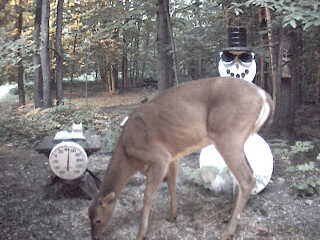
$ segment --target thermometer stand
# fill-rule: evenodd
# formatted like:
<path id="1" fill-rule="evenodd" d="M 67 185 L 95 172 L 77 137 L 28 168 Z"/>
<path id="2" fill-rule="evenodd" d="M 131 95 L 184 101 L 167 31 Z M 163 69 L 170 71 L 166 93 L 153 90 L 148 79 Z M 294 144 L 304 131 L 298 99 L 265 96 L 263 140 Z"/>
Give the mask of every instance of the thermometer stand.
<path id="1" fill-rule="evenodd" d="M 97 193 L 101 182 L 99 178 L 91 171 L 87 168 L 86 171 L 78 178 L 72 180 L 68 180 L 62 179 L 55 175 L 52 176 L 49 183 L 47 184 L 48 190 L 52 192 L 52 189 L 54 194 L 58 194 L 63 188 L 67 188 L 78 190 L 83 194 L 84 194 L 86 198 L 93 199 Z M 101 146 L 100 138 L 96 135 L 86 135 L 86 140 L 71 140 L 82 146 L 87 153 L 88 157 L 92 154 L 100 150 Z M 49 158 L 50 153 L 54 146 L 62 141 L 56 141 L 53 136 L 47 136 L 36 146 L 36 150 L 38 153 L 46 155 Z"/>

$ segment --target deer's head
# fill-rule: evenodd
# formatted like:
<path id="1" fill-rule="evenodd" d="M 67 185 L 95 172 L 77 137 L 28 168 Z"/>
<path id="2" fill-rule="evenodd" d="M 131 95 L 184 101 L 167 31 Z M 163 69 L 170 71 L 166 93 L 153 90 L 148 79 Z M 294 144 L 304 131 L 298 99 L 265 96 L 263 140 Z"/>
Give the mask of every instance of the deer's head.
<path id="1" fill-rule="evenodd" d="M 104 196 L 99 196 L 95 199 L 94 200 L 90 206 L 88 211 L 90 222 L 91 228 L 91 232 L 92 240 L 100 240 L 103 232 L 106 226 L 109 222 L 111 218 L 115 205 L 116 201 L 116 197 L 114 192 L 112 192 Z"/>

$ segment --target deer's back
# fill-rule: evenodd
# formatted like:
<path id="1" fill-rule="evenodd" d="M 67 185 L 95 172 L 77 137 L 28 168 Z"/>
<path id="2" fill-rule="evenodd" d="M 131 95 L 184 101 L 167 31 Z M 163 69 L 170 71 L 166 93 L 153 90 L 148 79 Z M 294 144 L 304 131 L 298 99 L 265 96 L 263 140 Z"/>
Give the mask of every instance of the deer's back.
<path id="1" fill-rule="evenodd" d="M 259 95 L 255 87 L 250 83 L 244 82 L 237 79 L 221 78 L 208 79 L 193 81 L 169 90 L 148 103 L 142 105 L 131 114 L 123 130 L 123 138 L 124 144 L 132 148 L 139 149 L 146 151 L 154 145 L 160 144 L 164 145 L 170 152 L 174 158 L 190 153 L 210 143 L 208 136 L 208 130 L 221 129 L 226 121 L 232 122 L 236 118 L 241 123 L 242 119 L 246 119 L 248 114 L 258 114 L 259 110 Z M 212 126 L 208 126 L 208 117 L 210 112 L 214 117 L 213 122 Z"/>

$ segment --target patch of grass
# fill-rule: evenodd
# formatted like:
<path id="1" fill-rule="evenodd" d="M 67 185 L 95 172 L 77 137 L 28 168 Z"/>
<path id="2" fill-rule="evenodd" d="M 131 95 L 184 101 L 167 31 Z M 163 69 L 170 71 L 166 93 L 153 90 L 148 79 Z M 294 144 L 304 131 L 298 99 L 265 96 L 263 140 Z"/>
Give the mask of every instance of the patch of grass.
<path id="1" fill-rule="evenodd" d="M 304 161 L 303 163 L 292 166 L 289 166 L 286 170 L 289 174 L 293 175 L 293 182 L 291 185 L 292 188 L 297 195 L 301 197 L 308 197 L 318 193 L 320 189 L 320 180 L 319 176 L 320 170 L 317 162 L 319 159 L 319 154 L 315 159 L 308 161 Z M 294 146 L 290 146 L 290 148 L 285 154 L 290 158 L 294 157 L 295 155 L 303 153 L 301 156 L 302 158 L 304 153 L 307 153 L 314 149 L 314 143 L 307 141 L 297 141 Z"/>

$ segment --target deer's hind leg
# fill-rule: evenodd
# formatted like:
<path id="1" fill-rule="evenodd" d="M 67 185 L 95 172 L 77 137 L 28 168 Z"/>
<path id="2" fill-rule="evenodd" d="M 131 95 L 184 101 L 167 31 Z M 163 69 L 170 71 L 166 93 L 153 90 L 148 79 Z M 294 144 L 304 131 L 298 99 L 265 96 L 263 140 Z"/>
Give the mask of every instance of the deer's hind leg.
<path id="1" fill-rule="evenodd" d="M 244 208 L 248 200 L 255 181 L 253 177 L 253 173 L 251 168 L 247 160 L 246 160 L 243 148 L 244 142 L 247 139 L 239 139 L 239 135 L 237 136 L 233 135 L 226 138 L 219 138 L 219 142 L 216 142 L 216 146 L 218 150 L 223 157 L 227 165 L 239 184 L 239 189 L 231 218 L 226 230 L 223 235 L 222 239 L 230 239 L 234 234 L 236 230 L 238 223 L 240 219 L 240 215 Z"/>
<path id="2" fill-rule="evenodd" d="M 157 152 L 153 152 L 154 154 L 153 158 L 150 162 L 149 168 L 146 173 L 146 186 L 144 194 L 144 202 L 143 207 L 137 240 L 143 240 L 145 236 L 147 231 L 150 213 L 152 205 L 152 201 L 156 191 L 161 183 L 163 181 L 167 174 L 169 167 L 171 156 L 168 152 L 164 150 L 160 150 L 160 148 L 157 148 Z"/>

